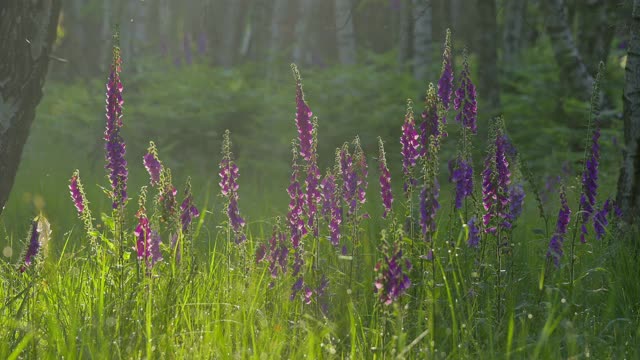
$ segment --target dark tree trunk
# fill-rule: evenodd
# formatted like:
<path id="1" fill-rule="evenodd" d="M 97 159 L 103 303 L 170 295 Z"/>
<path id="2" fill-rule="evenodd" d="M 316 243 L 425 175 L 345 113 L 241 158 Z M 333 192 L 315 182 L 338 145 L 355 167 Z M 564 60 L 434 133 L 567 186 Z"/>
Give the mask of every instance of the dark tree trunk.
<path id="1" fill-rule="evenodd" d="M 250 60 L 261 66 L 264 64 L 268 54 L 268 48 L 270 36 L 269 35 L 271 19 L 271 0 L 256 0 L 251 2 L 250 17 L 252 32 L 248 55 L 249 60 Z"/>
<path id="2" fill-rule="evenodd" d="M 294 31 L 295 41 L 293 51 L 293 61 L 299 65 L 311 63 L 312 59 L 312 54 L 313 44 L 317 43 L 312 38 L 311 24 L 313 16 L 318 13 L 317 12 L 314 5 L 318 4 L 313 0 L 300 0 L 298 6 L 298 13 Z"/>
<path id="3" fill-rule="evenodd" d="M 511 0 L 505 3 L 505 8 L 503 38 L 503 61 L 506 66 L 511 68 L 517 65 L 517 62 L 519 54 L 524 42 L 525 26 L 525 21 L 527 6 L 527 0 Z"/>
<path id="4" fill-rule="evenodd" d="M 356 63 L 356 40 L 353 16 L 353 5 L 351 0 L 335 0 L 334 5 L 336 29 L 336 38 L 339 62 L 345 65 L 352 65 Z"/>
<path id="5" fill-rule="evenodd" d="M 26 1 L 22 0 L 5 0 L 0 3 L 0 214 L 4 208 L 13 184 L 25 143 L 35 116 L 35 109 L 42 96 L 42 89 L 47 71 L 50 51 L 55 37 L 61 1 L 53 0 Z"/>
<path id="6" fill-rule="evenodd" d="M 224 31 L 222 35 L 222 47 L 218 52 L 218 63 L 224 67 L 229 68 L 235 64 L 240 51 L 240 42 L 244 21 L 242 11 L 242 0 L 226 0 L 224 8 L 223 8 L 225 12 L 223 20 L 223 27 Z"/>
<path id="7" fill-rule="evenodd" d="M 567 11 L 567 7 L 564 0 L 540 0 L 543 15 L 545 19 L 546 31 L 550 38 L 555 58 L 560 70 L 560 78 L 567 93 L 574 97 L 587 102 L 590 98 L 594 79 L 585 65 L 576 46 L 572 32 L 568 22 Z"/>
<path id="8" fill-rule="evenodd" d="M 413 0 L 413 8 L 412 12 L 413 16 L 413 70 L 414 78 L 422 84 L 427 84 L 429 79 L 429 70 L 432 63 L 433 56 L 432 51 L 432 13 L 431 0 Z"/>
<path id="9" fill-rule="evenodd" d="M 411 1 L 401 1 L 399 11 L 399 26 L 398 61 L 402 69 L 405 69 L 411 58 L 412 50 L 412 5 Z"/>
<path id="10" fill-rule="evenodd" d="M 498 37 L 496 9 L 496 0 L 477 0 L 477 17 L 478 25 L 477 38 L 478 66 L 478 73 L 479 77 L 478 86 L 478 91 L 480 96 L 484 96 L 488 108 L 495 112 L 499 111 L 501 106 L 500 101 L 500 89 L 498 69 L 497 41 Z"/>
<path id="11" fill-rule="evenodd" d="M 623 152 L 623 163 L 620 174 L 618 185 L 617 201 L 627 222 L 631 223 L 640 216 L 640 0 L 633 0 L 632 20 L 630 26 L 630 34 L 625 72 L 625 84 L 623 95 L 624 138 L 625 144 Z"/>
<path id="12" fill-rule="evenodd" d="M 577 39 L 578 49 L 588 70 L 592 76 L 596 75 L 600 61 L 606 62 L 615 31 L 615 26 L 612 21 L 614 9 L 614 1 L 608 0 L 586 0 L 577 9 L 577 17 L 578 21 L 577 32 Z"/>

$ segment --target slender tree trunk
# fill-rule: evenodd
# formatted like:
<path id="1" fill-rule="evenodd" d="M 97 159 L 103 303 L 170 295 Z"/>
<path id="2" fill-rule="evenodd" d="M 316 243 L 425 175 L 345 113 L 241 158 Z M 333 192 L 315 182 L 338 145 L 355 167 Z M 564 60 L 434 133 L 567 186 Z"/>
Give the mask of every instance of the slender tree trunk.
<path id="1" fill-rule="evenodd" d="M 274 0 L 271 25 L 271 34 L 269 54 L 270 63 L 273 63 L 278 57 L 282 55 L 281 52 L 284 48 L 285 30 L 287 18 L 289 2 L 288 0 Z"/>
<path id="2" fill-rule="evenodd" d="M 412 28 L 413 22 L 412 5 L 411 1 L 405 1 L 399 1 L 399 25 L 398 62 L 400 65 L 401 69 L 406 69 L 412 56 Z"/>
<path id="3" fill-rule="evenodd" d="M 503 63 L 509 67 L 513 67 L 516 65 L 518 57 L 524 41 L 524 30 L 527 5 L 527 0 L 511 0 L 506 2 L 505 6 L 503 38 Z"/>
<path id="4" fill-rule="evenodd" d="M 249 49 L 248 58 L 252 61 L 258 64 L 264 64 L 268 54 L 269 36 L 271 13 L 271 0 L 255 0 L 251 2 L 251 16 L 250 18 L 252 30 L 253 28 Z"/>
<path id="5" fill-rule="evenodd" d="M 478 74 L 479 78 L 478 85 L 478 90 L 479 94 L 483 94 L 489 109 L 498 112 L 501 106 L 500 99 L 500 90 L 498 64 L 497 43 L 498 43 L 497 28 L 496 5 L 495 0 L 477 0 L 477 5 L 478 37 L 477 42 L 478 46 L 477 50 L 478 54 Z"/>
<path id="6" fill-rule="evenodd" d="M 240 46 L 240 34 L 243 27 L 240 25 L 244 23 L 242 16 L 242 2 L 239 0 L 226 0 L 224 9 L 223 27 L 224 31 L 222 39 L 222 48 L 218 51 L 219 56 L 218 60 L 220 65 L 227 68 L 233 66 L 239 52 Z"/>
<path id="7" fill-rule="evenodd" d="M 341 64 L 352 65 L 356 63 L 356 41 L 353 17 L 353 10 L 351 0 L 335 0 L 336 37 L 337 41 L 338 57 Z"/>
<path id="8" fill-rule="evenodd" d="M 431 66 L 433 57 L 432 50 L 432 13 L 431 0 L 413 0 L 413 46 L 413 55 L 414 61 L 413 70 L 414 78 L 418 81 L 424 84 L 428 83 L 430 64 Z"/>
<path id="9" fill-rule="evenodd" d="M 311 55 L 310 51 L 313 47 L 311 45 L 315 43 L 311 38 L 311 20 L 314 13 L 314 0 L 300 0 L 299 4 L 297 20 L 295 26 L 295 42 L 293 50 L 293 61 L 299 64 L 311 62 Z"/>
<path id="10" fill-rule="evenodd" d="M 577 9 L 577 17 L 578 21 L 577 32 L 577 41 L 579 52 L 587 68 L 592 76 L 597 75 L 598 65 L 600 61 L 606 62 L 615 30 L 615 25 L 612 21 L 614 8 L 614 1 L 610 0 L 586 0 Z"/>
<path id="11" fill-rule="evenodd" d="M 625 147 L 623 151 L 623 161 L 618 184 L 617 202 L 621 209 L 625 220 L 629 223 L 640 217 L 640 0 L 633 0 L 632 21 L 630 25 L 630 35 L 625 72 L 625 85 L 623 93 L 623 110 Z"/>
<path id="12" fill-rule="evenodd" d="M 25 143 L 35 116 L 35 109 L 42 96 L 42 89 L 47 71 L 52 44 L 55 40 L 58 17 L 60 9 L 60 1 L 53 0 L 26 1 L 22 0 L 5 0 L 0 3 L 0 214 L 4 208 L 13 184 Z"/>
<path id="13" fill-rule="evenodd" d="M 556 61 L 560 69 L 560 76 L 567 93 L 581 100 L 586 101 L 590 99 L 594 78 L 589 72 L 582 59 L 575 44 L 573 35 L 567 21 L 567 8 L 564 0 L 540 0 L 543 14 L 545 19 L 546 30 L 551 40 L 552 47 Z"/>

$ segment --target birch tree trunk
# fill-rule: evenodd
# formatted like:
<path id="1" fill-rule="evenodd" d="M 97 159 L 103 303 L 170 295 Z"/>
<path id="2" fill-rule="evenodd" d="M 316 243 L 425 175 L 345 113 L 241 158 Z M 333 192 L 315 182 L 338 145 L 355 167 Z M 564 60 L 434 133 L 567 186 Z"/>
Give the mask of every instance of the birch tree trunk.
<path id="1" fill-rule="evenodd" d="M 500 99 L 500 90 L 498 66 L 497 42 L 497 21 L 496 4 L 495 0 L 477 0 L 478 37 L 477 41 L 478 45 L 477 49 L 478 55 L 478 73 L 479 77 L 478 86 L 479 95 L 483 93 L 489 108 L 495 111 L 499 110 L 501 106 Z"/>
<path id="2" fill-rule="evenodd" d="M 336 41 L 337 40 L 338 57 L 341 64 L 352 65 L 356 63 L 356 40 L 352 12 L 353 10 L 351 0 L 335 0 Z"/>
<path id="3" fill-rule="evenodd" d="M 26 1 L 22 0 L 5 0 L 0 3 L 0 214 L 4 208 L 13 185 L 25 142 L 35 115 L 35 109 L 42 96 L 42 89 L 47 71 L 52 44 L 55 40 L 60 4 L 59 0 Z"/>
<path id="4" fill-rule="evenodd" d="M 524 28 L 527 5 L 527 0 L 511 0 L 506 2 L 505 6 L 503 38 L 503 61 L 507 67 L 513 67 L 516 63 L 521 49 L 524 42 Z"/>
<path id="5" fill-rule="evenodd" d="M 577 9 L 577 17 L 578 21 L 577 32 L 577 41 L 579 52 L 582 57 L 586 67 L 592 76 L 597 75 L 598 65 L 601 60 L 606 63 L 609 53 L 610 46 L 615 32 L 615 26 L 611 20 L 613 18 L 614 2 L 610 0 L 586 0 Z"/>
<path id="6" fill-rule="evenodd" d="M 314 42 L 310 39 L 311 35 L 311 21 L 314 11 L 314 0 L 300 0 L 299 4 L 297 20 L 295 26 L 295 42 L 293 50 L 293 61 L 299 64 L 311 62 L 310 45 Z"/>
<path id="7" fill-rule="evenodd" d="M 249 49 L 248 58 L 260 66 L 264 64 L 268 54 L 269 36 L 271 13 L 270 0 L 255 0 L 251 2 L 251 15 L 250 19 L 252 28 L 253 30 Z"/>
<path id="8" fill-rule="evenodd" d="M 560 69 L 560 78 L 565 88 L 571 96 L 587 102 L 590 98 L 594 79 L 585 65 L 579 53 L 575 43 L 573 35 L 567 21 L 567 8 L 564 0 L 541 0 L 540 3 L 544 17 L 546 30 L 550 38 L 552 47 L 556 61 Z"/>
<path id="9" fill-rule="evenodd" d="M 425 85 L 428 81 L 429 69 L 433 59 L 432 48 L 432 8 L 431 0 L 413 0 L 413 7 L 412 11 L 413 17 L 413 56 L 414 60 L 413 71 L 414 78 Z"/>
<path id="10" fill-rule="evenodd" d="M 625 146 L 623 152 L 623 162 L 620 173 L 618 184 L 617 202 L 622 210 L 625 221 L 631 223 L 640 217 L 640 0 L 633 0 L 632 20 L 630 24 L 630 34 L 625 73 L 625 86 L 623 92 L 623 104 L 624 136 Z"/>

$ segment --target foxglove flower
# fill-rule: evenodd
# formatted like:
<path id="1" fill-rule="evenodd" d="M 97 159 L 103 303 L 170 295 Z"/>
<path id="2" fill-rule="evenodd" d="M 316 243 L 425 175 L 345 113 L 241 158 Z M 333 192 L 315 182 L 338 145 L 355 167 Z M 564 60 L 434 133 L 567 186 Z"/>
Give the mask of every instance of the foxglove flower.
<path id="1" fill-rule="evenodd" d="M 107 85 L 106 126 L 104 135 L 107 165 L 105 167 L 109 172 L 109 177 L 112 189 L 113 208 L 123 207 L 127 200 L 127 180 L 128 176 L 127 163 L 125 159 L 126 150 L 126 146 L 120 134 L 120 130 L 122 126 L 122 106 L 123 102 L 122 93 L 122 85 L 119 74 L 121 69 L 121 64 L 120 51 L 118 46 L 114 46 L 113 51 L 113 61 Z"/>
<path id="2" fill-rule="evenodd" d="M 464 127 L 470 130 L 473 134 L 477 134 L 477 110 L 476 89 L 471 79 L 467 55 L 465 51 L 464 58 L 463 70 L 461 74 L 460 86 L 455 92 L 454 105 L 454 109 L 459 111 L 456 117 L 456 121 L 460 122 Z"/>
<path id="3" fill-rule="evenodd" d="M 427 236 L 425 240 L 431 241 L 430 237 L 436 230 L 436 213 L 440 206 L 438 200 L 440 187 L 438 181 L 434 178 L 430 186 L 424 186 L 420 194 L 420 211 L 421 215 L 420 222 L 423 235 Z"/>
<path id="4" fill-rule="evenodd" d="M 559 268 L 559 261 L 563 254 L 562 247 L 567 230 L 570 221 L 571 211 L 569 207 L 564 188 L 561 188 L 560 193 L 561 206 L 559 212 L 555 232 L 550 241 L 548 250 L 546 255 L 548 259 L 551 259 Z"/>
<path id="5" fill-rule="evenodd" d="M 191 192 L 191 186 L 190 179 L 187 179 L 187 185 L 185 191 L 185 197 L 181 205 L 181 216 L 180 216 L 182 227 L 182 232 L 186 233 L 190 226 L 193 218 L 198 217 L 200 214 L 197 208 L 193 203 L 193 196 Z"/>
<path id="6" fill-rule="evenodd" d="M 420 125 L 420 133 L 421 145 L 420 156 L 425 157 L 430 146 L 429 142 L 431 137 L 433 137 L 433 141 L 438 145 L 440 139 L 448 136 L 447 132 L 443 129 L 447 119 L 443 116 L 440 116 L 438 104 L 439 102 L 438 97 L 434 85 L 430 82 L 425 99 L 425 106 L 423 111 L 421 114 L 422 122 Z"/>
<path id="7" fill-rule="evenodd" d="M 595 207 L 598 184 L 598 170 L 600 146 L 598 142 L 600 135 L 600 129 L 596 128 L 593 132 L 592 141 L 589 157 L 586 162 L 582 178 L 582 185 L 583 191 L 580 199 L 580 203 L 582 214 L 581 242 L 586 244 L 587 224 L 591 219 L 595 211 L 594 207 Z"/>
<path id="8" fill-rule="evenodd" d="M 607 227 L 609 223 L 608 218 L 609 214 L 614 210 L 614 205 L 611 199 L 607 199 L 600 210 L 595 213 L 593 221 L 594 225 L 594 229 L 596 234 L 596 239 L 599 240 L 603 237 L 606 231 L 606 227 Z"/>
<path id="9" fill-rule="evenodd" d="M 293 301 L 298 293 L 299 291 L 303 289 L 304 283 L 302 276 L 299 276 L 293 285 L 291 291 L 290 300 Z"/>
<path id="10" fill-rule="evenodd" d="M 269 264 L 269 270 L 272 279 L 276 279 L 279 273 L 285 274 L 287 270 L 287 261 L 289 250 L 286 243 L 287 241 L 287 237 L 285 233 L 279 230 L 277 226 L 274 226 L 273 232 L 269 241 L 269 245 L 268 249 L 265 245 L 261 245 L 256 252 L 256 262 L 259 263 L 266 260 Z M 276 284 L 273 280 L 268 287 L 272 288 Z"/>
<path id="11" fill-rule="evenodd" d="M 30 240 L 25 253 L 24 260 L 24 264 L 20 267 L 19 271 L 23 272 L 32 264 L 39 252 L 41 247 L 40 237 L 40 233 L 38 229 L 38 221 L 34 220 L 32 223 L 30 235 Z"/>
<path id="12" fill-rule="evenodd" d="M 157 231 L 153 230 L 151 231 L 150 240 L 151 238 L 150 245 L 150 249 L 152 261 L 152 265 L 154 265 L 158 262 L 163 260 L 163 258 L 160 247 L 162 242 L 160 235 Z"/>
<path id="13" fill-rule="evenodd" d="M 353 162 L 353 158 L 348 149 L 348 144 L 345 142 L 340 152 L 340 172 L 342 176 L 342 194 L 344 199 L 347 204 L 347 212 L 349 216 L 355 214 L 358 201 L 357 197 L 358 185 L 358 176 Z"/>
<path id="14" fill-rule="evenodd" d="M 389 170 L 387 166 L 386 157 L 384 149 L 384 145 L 381 137 L 378 137 L 379 147 L 379 162 L 380 176 L 379 178 L 381 195 L 384 211 L 382 217 L 385 219 L 392 209 L 393 197 L 391 187 L 391 175 Z"/>
<path id="15" fill-rule="evenodd" d="M 162 169 L 162 165 L 158 158 L 157 150 L 155 144 L 151 141 L 147 153 L 143 157 L 143 162 L 146 169 L 150 176 L 150 186 L 156 186 L 160 181 L 160 177 Z"/>
<path id="16" fill-rule="evenodd" d="M 313 151 L 313 125 L 311 121 L 312 117 L 312 113 L 305 101 L 300 74 L 294 63 L 291 67 L 296 84 L 296 114 L 295 121 L 299 136 L 300 154 L 305 161 L 310 161 Z"/>
<path id="17" fill-rule="evenodd" d="M 138 224 L 134 230 L 134 234 L 136 238 L 136 246 L 137 256 L 138 260 L 143 260 L 148 261 L 151 256 L 151 231 L 149 221 L 144 212 L 144 209 L 141 209 L 137 215 L 138 219 Z"/>
<path id="18" fill-rule="evenodd" d="M 526 197 L 522 184 L 512 184 L 509 188 L 509 221 L 513 222 L 521 215 L 525 197 Z"/>
<path id="19" fill-rule="evenodd" d="M 239 174 L 239 170 L 232 158 L 230 132 L 226 129 L 223 139 L 223 158 L 219 165 L 220 172 L 219 172 L 221 192 L 222 196 L 226 198 L 227 202 L 227 208 L 226 213 L 230 226 L 233 231 L 236 243 L 242 243 L 247 239 L 243 232 L 245 221 L 240 215 L 238 205 L 239 196 L 238 194 L 239 186 L 238 182 Z"/>
<path id="20" fill-rule="evenodd" d="M 69 187 L 72 199 L 77 210 L 80 216 L 83 212 L 85 207 L 84 203 L 82 187 L 80 181 L 78 172 L 76 171 L 71 178 Z"/>
<path id="21" fill-rule="evenodd" d="M 354 161 L 357 168 L 356 176 L 357 176 L 356 186 L 357 188 L 357 200 L 360 205 L 364 205 L 366 202 L 366 192 L 368 185 L 368 164 L 364 153 L 361 147 L 359 138 L 357 135 L 354 141 L 355 150 L 354 151 Z"/>
<path id="22" fill-rule="evenodd" d="M 381 302 L 386 305 L 390 305 L 394 302 L 403 294 L 408 290 L 411 284 L 408 274 L 412 267 L 411 263 L 408 259 L 404 259 L 402 250 L 396 246 L 391 255 L 392 256 L 384 255 L 384 259 L 376 264 L 375 270 L 378 275 L 374 285 L 374 292 L 378 294 Z"/>
<path id="23" fill-rule="evenodd" d="M 403 171 L 410 184 L 405 184 L 406 187 L 411 184 L 412 180 L 411 171 L 415 165 L 420 155 L 420 144 L 419 140 L 420 138 L 415 126 L 414 117 L 411 100 L 408 100 L 407 106 L 407 110 L 402 128 L 402 134 L 400 141 L 402 149 L 401 150 L 403 165 Z"/>
<path id="24" fill-rule="evenodd" d="M 509 168 L 509 163 L 506 157 L 506 140 L 503 134 L 499 123 L 495 125 L 495 142 L 490 148 L 489 153 L 485 161 L 485 168 L 482 174 L 483 180 L 482 186 L 483 190 L 483 205 L 486 212 L 483 217 L 483 221 L 486 232 L 494 233 L 497 229 L 497 225 L 507 229 L 511 227 L 508 210 L 509 210 L 509 204 L 508 187 L 511 182 L 511 174 Z M 498 222 L 492 226 L 489 226 L 493 220 Z"/>
<path id="25" fill-rule="evenodd" d="M 292 246 L 295 250 L 299 248 L 302 238 L 307 232 L 304 219 L 304 206 L 306 197 L 302 190 L 302 189 L 298 180 L 298 174 L 297 155 L 294 150 L 294 157 L 292 166 L 293 170 L 290 180 L 290 186 L 286 189 L 290 199 L 289 206 L 289 210 L 287 216 L 288 223 L 290 229 Z"/>
<path id="26" fill-rule="evenodd" d="M 475 248 L 479 247 L 480 243 L 480 231 L 476 223 L 476 219 L 477 218 L 473 217 L 468 221 L 467 225 L 469 233 L 468 239 L 467 243 L 469 247 Z"/>
<path id="27" fill-rule="evenodd" d="M 472 195 L 473 191 L 473 168 L 469 162 L 465 160 L 459 155 L 455 160 L 449 161 L 449 174 L 450 172 L 449 180 L 456 184 L 455 208 L 460 209 L 465 198 Z"/>
<path id="28" fill-rule="evenodd" d="M 321 195 L 319 184 L 321 177 L 320 171 L 316 163 L 315 156 L 314 155 L 308 168 L 307 169 L 307 176 L 305 181 L 306 189 L 306 195 L 308 219 L 308 226 L 313 229 L 314 236 L 318 236 L 318 228 L 313 224 L 316 220 L 317 208 L 318 204 L 322 201 L 322 193 Z"/>
<path id="29" fill-rule="evenodd" d="M 323 208 L 323 214 L 329 223 L 330 241 L 334 247 L 338 247 L 341 237 L 340 226 L 342 222 L 342 211 L 340 206 L 338 189 L 337 189 L 334 176 L 332 173 L 328 172 L 323 179 L 321 184 Z"/>
<path id="30" fill-rule="evenodd" d="M 452 66 L 451 43 L 451 33 L 449 29 L 447 29 L 445 43 L 445 48 L 443 54 L 443 59 L 441 75 L 438 84 L 438 95 L 445 111 L 450 109 L 450 103 L 453 91 L 453 70 Z"/>

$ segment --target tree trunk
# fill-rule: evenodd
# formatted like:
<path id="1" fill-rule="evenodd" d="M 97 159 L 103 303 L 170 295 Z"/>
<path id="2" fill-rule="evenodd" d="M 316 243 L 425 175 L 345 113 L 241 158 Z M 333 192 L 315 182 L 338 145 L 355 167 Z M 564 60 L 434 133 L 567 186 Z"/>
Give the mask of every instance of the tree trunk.
<path id="1" fill-rule="evenodd" d="M 405 70 L 412 54 L 412 24 L 413 20 L 412 9 L 412 5 L 410 1 L 400 1 L 399 6 L 399 23 L 398 62 L 402 70 Z"/>
<path id="2" fill-rule="evenodd" d="M 524 28 L 527 6 L 527 0 L 511 0 L 506 2 L 505 6 L 503 38 L 503 62 L 507 67 L 512 68 L 517 64 L 518 57 L 524 41 Z"/>
<path id="3" fill-rule="evenodd" d="M 352 65 L 356 63 L 356 40 L 353 19 L 351 0 L 335 0 L 335 11 L 336 33 L 338 57 L 341 64 Z"/>
<path id="4" fill-rule="evenodd" d="M 234 65 L 240 48 L 240 33 L 243 28 L 242 24 L 244 23 L 242 16 L 242 1 L 238 0 L 226 0 L 224 9 L 225 13 L 223 20 L 223 27 L 224 31 L 222 37 L 222 48 L 218 51 L 219 56 L 218 60 L 220 65 L 226 68 L 229 68 Z"/>
<path id="5" fill-rule="evenodd" d="M 500 92 L 498 66 L 497 44 L 498 42 L 497 29 L 496 6 L 495 0 L 477 0 L 478 37 L 477 42 L 478 46 L 477 50 L 478 54 L 478 91 L 480 95 L 484 94 L 484 98 L 487 102 L 488 108 L 494 111 L 499 111 L 501 106 L 500 101 Z"/>
<path id="6" fill-rule="evenodd" d="M 21 0 L 5 0 L 0 3 L 0 214 L 4 208 L 13 184 L 25 143 L 35 116 L 35 109 L 42 96 L 42 89 L 47 71 L 50 51 L 55 38 L 60 7 L 60 0 L 25 1 Z"/>
<path id="7" fill-rule="evenodd" d="M 618 184 L 617 202 L 622 211 L 625 221 L 631 223 L 640 216 L 640 0 L 633 0 L 632 21 L 630 25 L 630 34 L 625 72 L 625 84 L 623 96 L 624 140 L 623 161 Z"/>
<path id="8" fill-rule="evenodd" d="M 268 54 L 269 36 L 269 29 L 271 17 L 271 0 L 255 0 L 250 3 L 251 9 L 251 18 L 250 16 L 251 26 L 253 30 L 249 49 L 248 58 L 260 66 L 264 64 Z"/>
<path id="9" fill-rule="evenodd" d="M 274 0 L 271 25 L 271 36 L 269 54 L 270 63 L 272 63 L 281 55 L 280 53 L 284 48 L 285 31 L 288 12 L 289 2 L 288 0 Z"/>
<path id="10" fill-rule="evenodd" d="M 311 21 L 314 14 L 314 0 L 301 0 L 299 4 L 297 20 L 295 26 L 295 42 L 293 50 L 293 61 L 298 64 L 309 63 L 311 62 L 311 53 L 312 45 L 316 43 L 311 38 L 312 32 L 310 31 L 311 27 Z"/>
<path id="11" fill-rule="evenodd" d="M 433 56 L 432 51 L 432 13 L 431 0 L 413 0 L 413 46 L 413 51 L 414 65 L 413 70 L 414 78 L 419 82 L 424 84 L 428 83 L 429 71 Z"/>
<path id="12" fill-rule="evenodd" d="M 608 0 L 586 0 L 577 9 L 577 17 L 578 21 L 577 32 L 577 41 L 579 52 L 590 74 L 595 77 L 598 69 L 598 65 L 600 61 L 606 62 L 615 30 L 615 26 L 612 22 L 614 7 L 614 1 Z"/>
<path id="13" fill-rule="evenodd" d="M 575 44 L 574 39 L 567 21 L 567 8 L 564 0 L 541 0 L 540 2 L 545 20 L 546 30 L 550 38 L 552 47 L 556 61 L 560 69 L 560 78 L 568 94 L 581 100 L 586 101 L 590 99 L 594 78 L 590 74 L 581 57 Z"/>

